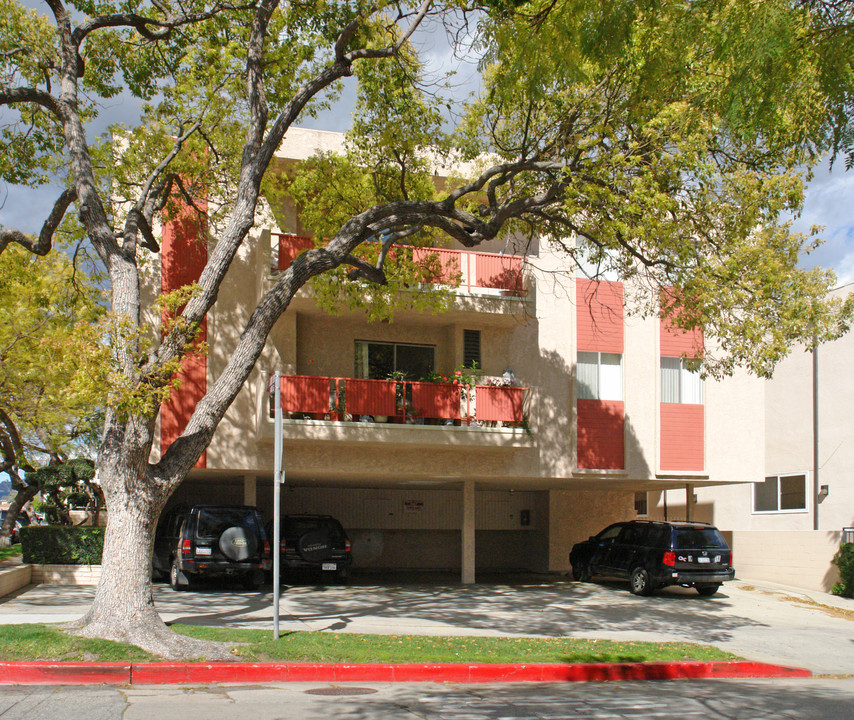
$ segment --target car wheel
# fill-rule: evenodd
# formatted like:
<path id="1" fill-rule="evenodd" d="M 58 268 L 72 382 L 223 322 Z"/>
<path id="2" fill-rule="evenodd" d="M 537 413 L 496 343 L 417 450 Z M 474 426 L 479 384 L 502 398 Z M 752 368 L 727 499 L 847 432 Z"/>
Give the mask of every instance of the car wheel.
<path id="1" fill-rule="evenodd" d="M 590 566 L 585 563 L 580 562 L 572 566 L 572 575 L 574 580 L 581 582 L 589 582 L 591 578 Z"/>
<path id="2" fill-rule="evenodd" d="M 630 579 L 630 590 L 633 594 L 641 596 L 646 596 L 650 594 L 652 590 L 652 587 L 648 572 L 643 567 L 637 567 L 632 572 Z"/>
<path id="3" fill-rule="evenodd" d="M 172 562 L 169 579 L 171 588 L 176 591 L 183 591 L 189 589 L 189 582 L 186 576 L 179 567 L 177 559 Z"/>
<path id="4" fill-rule="evenodd" d="M 715 584 L 699 585 L 695 586 L 698 593 L 702 596 L 711 596 L 715 594 L 719 589 L 721 587 L 721 583 L 713 583 Z"/>

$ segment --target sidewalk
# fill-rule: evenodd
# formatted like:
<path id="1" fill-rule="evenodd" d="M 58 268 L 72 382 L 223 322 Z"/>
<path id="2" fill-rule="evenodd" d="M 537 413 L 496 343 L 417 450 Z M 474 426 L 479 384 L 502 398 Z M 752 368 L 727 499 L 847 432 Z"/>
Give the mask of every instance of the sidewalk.
<path id="1" fill-rule="evenodd" d="M 682 641 L 710 644 L 757 663 L 806 668 L 822 675 L 854 675 L 854 601 L 772 584 L 737 581 L 728 584 L 713 598 L 702 598 L 690 589 L 672 588 L 643 599 L 630 594 L 622 583 L 576 583 L 563 578 L 532 576 L 481 578 L 477 585 L 463 586 L 448 578 L 434 577 L 411 583 L 397 577 L 382 581 L 365 575 L 347 586 L 289 586 L 282 589 L 280 608 L 280 633 L 302 630 L 388 634 L 577 637 L 621 640 Z M 272 590 L 250 593 L 215 586 L 178 594 L 165 585 L 155 585 L 153 598 L 166 622 L 272 629 Z M 37 585 L 0 599 L 0 623 L 63 622 L 81 617 L 92 601 L 94 586 Z"/>

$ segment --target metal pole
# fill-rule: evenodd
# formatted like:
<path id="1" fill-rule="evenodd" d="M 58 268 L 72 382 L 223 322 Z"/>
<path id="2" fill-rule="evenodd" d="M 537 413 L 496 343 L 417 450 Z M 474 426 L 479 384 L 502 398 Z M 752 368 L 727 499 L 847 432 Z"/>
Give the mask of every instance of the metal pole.
<path id="1" fill-rule="evenodd" d="M 812 389 L 813 397 L 813 465 L 813 526 L 814 530 L 819 530 L 819 494 L 820 490 L 819 479 L 819 384 L 818 361 L 818 350 L 817 339 L 814 335 L 812 353 L 813 369 L 813 385 Z"/>
<path id="2" fill-rule="evenodd" d="M 274 391 L 275 448 L 274 453 L 274 474 L 273 483 L 274 487 L 273 506 L 273 597 L 274 639 L 279 640 L 280 573 L 280 496 L 281 484 L 284 480 L 282 457 L 283 434 L 281 400 L 281 375 L 277 371 L 274 375 L 275 386 Z"/>

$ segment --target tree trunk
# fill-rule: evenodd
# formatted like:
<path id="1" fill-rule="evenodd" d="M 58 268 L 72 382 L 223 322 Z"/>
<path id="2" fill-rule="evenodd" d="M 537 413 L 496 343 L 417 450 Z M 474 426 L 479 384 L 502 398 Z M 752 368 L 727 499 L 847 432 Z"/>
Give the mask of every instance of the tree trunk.
<path id="1" fill-rule="evenodd" d="M 126 475 L 133 471 L 125 467 L 124 476 L 117 476 L 114 468 L 100 475 L 110 507 L 105 537 L 101 576 L 92 606 L 85 616 L 67 627 L 82 636 L 103 638 L 136 645 L 155 655 L 174 660 L 200 658 L 211 660 L 234 660 L 225 645 L 192 639 L 172 632 L 163 622 L 155 609 L 151 581 L 151 560 L 155 531 L 160 512 L 170 492 L 159 492 L 156 484 L 141 471 L 134 478 Z"/>
<path id="2" fill-rule="evenodd" d="M 38 488 L 34 486 L 26 485 L 18 488 L 15 497 L 10 505 L 5 519 L 0 530 L 0 547 L 9 547 L 11 544 L 11 536 L 14 525 L 22 509 L 38 492 Z"/>

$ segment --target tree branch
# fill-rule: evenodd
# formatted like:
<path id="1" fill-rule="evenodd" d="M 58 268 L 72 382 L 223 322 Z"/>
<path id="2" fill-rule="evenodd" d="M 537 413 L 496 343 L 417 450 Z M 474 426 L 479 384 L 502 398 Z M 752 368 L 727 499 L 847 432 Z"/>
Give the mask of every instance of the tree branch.
<path id="1" fill-rule="evenodd" d="M 15 229 L 0 229 L 0 255 L 12 241 L 21 245 L 34 254 L 44 256 L 50 251 L 54 232 L 61 222 L 70 204 L 77 199 L 76 189 L 70 188 L 64 191 L 56 201 L 52 210 L 44 224 L 37 240 Z"/>

